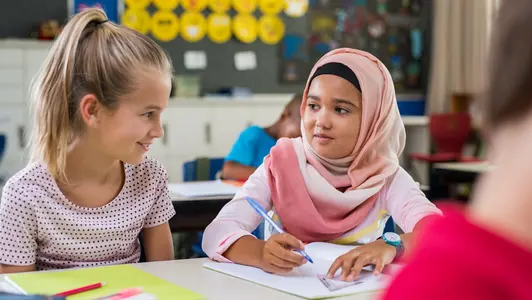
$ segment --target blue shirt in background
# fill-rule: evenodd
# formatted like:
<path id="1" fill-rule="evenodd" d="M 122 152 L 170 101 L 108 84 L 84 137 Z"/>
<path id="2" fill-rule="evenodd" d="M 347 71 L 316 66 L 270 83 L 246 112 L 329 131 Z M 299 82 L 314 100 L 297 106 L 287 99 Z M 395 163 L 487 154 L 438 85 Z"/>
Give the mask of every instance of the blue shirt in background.
<path id="1" fill-rule="evenodd" d="M 230 152 L 226 158 L 227 161 L 233 161 L 243 165 L 249 166 L 257 168 L 262 164 L 265 157 L 270 153 L 270 149 L 276 144 L 276 140 L 267 133 L 263 128 L 256 126 L 251 126 L 242 132 L 233 146 Z"/>

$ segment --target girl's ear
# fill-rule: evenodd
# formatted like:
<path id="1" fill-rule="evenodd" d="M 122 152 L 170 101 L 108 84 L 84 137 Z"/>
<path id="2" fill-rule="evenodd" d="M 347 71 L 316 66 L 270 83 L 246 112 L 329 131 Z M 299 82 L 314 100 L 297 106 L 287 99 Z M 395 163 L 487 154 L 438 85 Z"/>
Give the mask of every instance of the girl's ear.
<path id="1" fill-rule="evenodd" d="M 100 121 L 102 108 L 101 104 L 98 100 L 94 94 L 87 94 L 80 100 L 79 107 L 79 111 L 82 121 L 89 127 L 96 127 L 99 125 Z"/>
<path id="2" fill-rule="evenodd" d="M 285 108 L 282 113 L 280 119 L 281 120 L 285 120 L 289 119 L 291 115 L 289 110 L 286 108 Z"/>

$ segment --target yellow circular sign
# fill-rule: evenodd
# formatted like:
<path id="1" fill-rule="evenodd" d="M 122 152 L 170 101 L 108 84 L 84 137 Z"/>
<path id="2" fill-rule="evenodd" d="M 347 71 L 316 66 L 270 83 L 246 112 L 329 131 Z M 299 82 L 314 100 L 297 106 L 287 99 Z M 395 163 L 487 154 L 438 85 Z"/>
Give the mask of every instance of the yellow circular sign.
<path id="1" fill-rule="evenodd" d="M 265 14 L 278 14 L 283 8 L 285 4 L 284 0 L 259 0 L 259 7 L 261 11 Z"/>
<path id="2" fill-rule="evenodd" d="M 127 9 L 121 17 L 121 24 L 127 27 L 138 31 L 143 34 L 147 34 L 149 30 L 151 25 L 151 21 L 149 13 L 143 9 Z"/>
<path id="3" fill-rule="evenodd" d="M 256 9 L 257 5 L 257 0 L 232 0 L 233 4 L 233 6 L 238 13 L 240 14 L 244 14 L 251 13 Z"/>
<path id="4" fill-rule="evenodd" d="M 233 18 L 233 32 L 237 39 L 244 43 L 251 43 L 255 41 L 257 37 L 257 22 L 254 16 L 247 14 L 239 14 Z"/>
<path id="5" fill-rule="evenodd" d="M 215 14 L 210 15 L 208 19 L 208 33 L 209 39 L 215 43 L 221 44 L 226 42 L 230 39 L 232 34 L 231 31 L 231 21 L 230 17 L 226 14 Z"/>
<path id="6" fill-rule="evenodd" d="M 179 31 L 179 21 L 177 16 L 173 12 L 160 10 L 155 13 L 152 17 L 152 26 L 151 31 L 153 36 L 157 39 L 164 42 L 170 41 L 174 39 L 178 35 Z"/>
<path id="7" fill-rule="evenodd" d="M 151 0 L 125 0 L 125 2 L 128 8 L 144 9 L 145 8 L 151 3 Z"/>
<path id="8" fill-rule="evenodd" d="M 213 12 L 218 13 L 223 13 L 229 10 L 231 5 L 231 0 L 209 0 L 209 7 Z"/>
<path id="9" fill-rule="evenodd" d="M 264 15 L 259 21 L 259 35 L 262 41 L 266 44 L 270 45 L 277 44 L 283 37 L 285 33 L 285 26 L 281 19 L 277 16 L 273 15 Z"/>
<path id="10" fill-rule="evenodd" d="M 291 17 L 297 18 L 302 16 L 307 12 L 309 4 L 309 0 L 285 0 L 286 2 L 285 8 L 284 10 L 285 14 Z"/>
<path id="11" fill-rule="evenodd" d="M 154 3 L 156 7 L 160 9 L 173 10 L 178 7 L 179 1 L 180 0 L 153 0 Z"/>
<path id="12" fill-rule="evenodd" d="M 186 12 L 181 15 L 181 35 L 183 39 L 189 42 L 196 42 L 200 40 L 205 36 L 206 32 L 206 22 L 204 16 L 200 13 Z"/>
<path id="13" fill-rule="evenodd" d="M 182 0 L 182 4 L 183 8 L 187 11 L 194 12 L 199 12 L 205 9 L 207 5 L 207 0 Z"/>

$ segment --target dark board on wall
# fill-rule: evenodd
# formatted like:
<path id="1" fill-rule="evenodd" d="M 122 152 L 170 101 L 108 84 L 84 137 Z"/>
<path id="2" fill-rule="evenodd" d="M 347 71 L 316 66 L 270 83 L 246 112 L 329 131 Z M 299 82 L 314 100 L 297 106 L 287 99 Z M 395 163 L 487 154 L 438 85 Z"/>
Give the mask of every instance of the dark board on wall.
<path id="1" fill-rule="evenodd" d="M 280 57 L 281 49 L 280 44 L 273 46 L 267 45 L 258 40 L 251 44 L 245 44 L 232 40 L 224 44 L 214 44 L 206 38 L 196 43 L 188 43 L 179 38 L 165 43 L 159 42 L 171 55 L 177 74 L 195 74 L 201 76 L 202 92 L 212 92 L 222 87 L 238 86 L 250 88 L 253 93 L 293 93 L 302 91 L 304 83 L 287 83 L 280 80 L 282 62 Z M 67 18 L 67 0 L 48 0 L 44 1 L 32 0 L 20 0 L 14 1 L 0 0 L 0 38 L 7 38 L 11 37 L 22 38 L 27 38 L 42 20 L 55 19 L 63 23 Z M 183 59 L 184 53 L 190 50 L 201 50 L 206 52 L 207 58 L 207 69 L 200 71 L 185 70 Z M 233 57 L 235 53 L 240 51 L 252 51 L 256 53 L 257 61 L 257 69 L 250 71 L 239 71 L 235 69 Z M 290 18 L 280 14 L 286 26 L 286 33 L 307 36 L 309 32 L 309 17 L 295 18 Z M 420 20 L 423 29 L 424 41 L 424 54 L 430 54 L 430 21 L 431 11 L 429 5 L 424 5 L 422 16 Z M 428 55 L 423 55 L 422 73 L 425 79 L 428 72 Z M 312 64 L 315 58 L 311 57 L 307 64 Z M 425 81 L 422 86 L 427 86 Z"/>

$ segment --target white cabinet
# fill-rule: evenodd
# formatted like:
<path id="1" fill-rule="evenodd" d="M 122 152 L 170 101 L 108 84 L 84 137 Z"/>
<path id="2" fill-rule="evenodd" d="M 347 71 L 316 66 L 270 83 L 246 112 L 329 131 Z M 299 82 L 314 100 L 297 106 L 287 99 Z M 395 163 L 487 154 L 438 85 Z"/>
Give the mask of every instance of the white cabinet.
<path id="1" fill-rule="evenodd" d="M 249 104 L 244 106 L 220 107 L 213 107 L 213 115 L 210 135 L 211 137 L 210 152 L 212 156 L 223 157 L 227 155 L 239 135 L 245 128 L 254 123 L 252 112 L 253 107 Z"/>
<path id="2" fill-rule="evenodd" d="M 2 40 L 0 43 L 0 133 L 6 137 L 6 148 L 3 155 L 0 158 L 0 179 L 6 180 L 20 170 L 27 164 L 29 153 L 26 146 L 29 135 L 29 96 L 31 81 L 33 77 L 37 72 L 49 51 L 53 42 L 48 41 L 26 40 Z"/>
<path id="3" fill-rule="evenodd" d="M 272 124 L 278 117 L 284 106 L 290 99 L 290 95 L 286 95 L 286 101 L 276 101 L 230 100 L 187 100 L 171 99 L 167 108 L 162 114 L 162 125 L 165 133 L 163 138 L 155 140 L 148 154 L 161 162 L 167 170 L 170 182 L 178 182 L 183 180 L 183 164 L 199 157 L 225 157 L 228 153 L 241 132 L 250 125 L 267 126 Z"/>
<path id="4" fill-rule="evenodd" d="M 44 62 L 49 52 L 48 47 L 43 49 L 27 49 L 25 52 L 25 85 L 26 91 L 30 91 L 31 84 L 34 78 L 37 74 Z"/>
<path id="5" fill-rule="evenodd" d="M 32 80 L 44 61 L 52 45 L 51 41 L 25 40 L 2 40 L 0 43 L 0 103 L 28 103 L 30 88 Z"/>
<path id="6" fill-rule="evenodd" d="M 27 117 L 28 113 L 25 105 L 17 104 L 0 104 L 0 135 L 5 136 L 5 147 L 3 155 L 0 158 L 0 181 L 7 179 L 16 173 L 26 165 L 28 158 L 28 152 L 26 147 L 28 134 L 26 124 Z"/>
<path id="7" fill-rule="evenodd" d="M 163 141 L 171 151 L 172 155 L 194 155 L 201 156 L 211 154 L 210 147 L 212 137 L 211 133 L 212 123 L 212 112 L 209 108 L 201 107 L 168 107 L 163 116 L 163 127 L 165 130 L 165 135 Z"/>
<path id="8" fill-rule="evenodd" d="M 283 104 L 271 105 L 257 106 L 252 108 L 251 111 L 253 120 L 253 124 L 258 126 L 265 127 L 274 124 L 282 114 L 284 107 L 284 102 Z"/>

